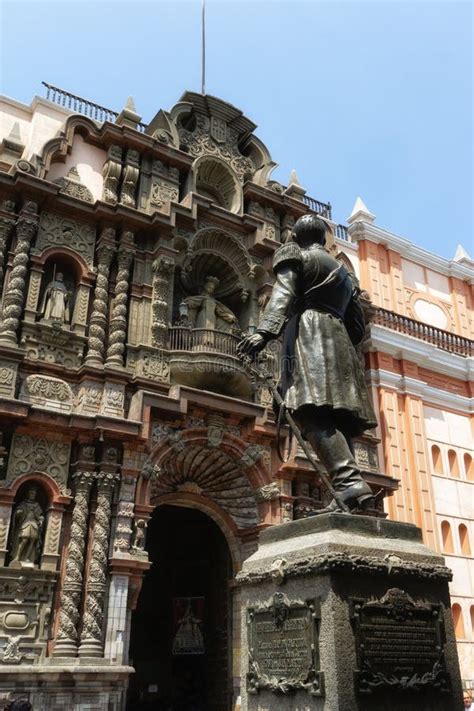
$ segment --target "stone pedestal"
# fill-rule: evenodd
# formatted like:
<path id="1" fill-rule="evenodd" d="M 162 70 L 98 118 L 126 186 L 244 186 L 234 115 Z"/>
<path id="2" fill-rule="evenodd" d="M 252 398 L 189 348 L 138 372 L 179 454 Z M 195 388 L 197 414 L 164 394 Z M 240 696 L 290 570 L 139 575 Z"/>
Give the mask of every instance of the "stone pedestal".
<path id="1" fill-rule="evenodd" d="M 423 545 L 420 530 L 413 525 L 343 514 L 329 514 L 283 524 L 268 529 L 261 533 L 258 550 L 246 560 L 238 577 L 242 591 L 242 711 L 381 711 L 451 711 L 462 708 L 461 683 L 450 606 L 448 583 L 451 577 L 443 558 Z"/>

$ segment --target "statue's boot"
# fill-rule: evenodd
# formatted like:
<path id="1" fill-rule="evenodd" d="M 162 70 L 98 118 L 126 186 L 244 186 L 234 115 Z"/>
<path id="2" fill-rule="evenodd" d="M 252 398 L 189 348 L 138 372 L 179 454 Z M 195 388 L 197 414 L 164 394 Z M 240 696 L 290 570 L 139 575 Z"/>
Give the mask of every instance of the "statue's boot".
<path id="1" fill-rule="evenodd" d="M 312 424 L 305 427 L 305 435 L 324 466 L 330 475 L 332 484 L 340 500 L 351 510 L 368 508 L 374 501 L 374 495 L 369 485 L 364 481 L 355 461 L 348 442 L 344 434 L 333 425 Z M 334 498 L 327 506 L 318 510 L 312 515 L 319 515 L 325 513 L 339 512 L 343 510 L 338 502 Z"/>

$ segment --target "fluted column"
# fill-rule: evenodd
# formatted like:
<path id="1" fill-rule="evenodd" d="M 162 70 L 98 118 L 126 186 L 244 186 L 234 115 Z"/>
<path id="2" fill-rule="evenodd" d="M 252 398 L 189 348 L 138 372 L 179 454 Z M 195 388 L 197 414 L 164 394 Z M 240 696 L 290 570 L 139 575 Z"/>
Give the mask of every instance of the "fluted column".
<path id="1" fill-rule="evenodd" d="M 79 651 L 79 656 L 90 657 L 103 657 L 103 638 L 104 606 L 106 590 L 108 557 L 111 522 L 111 505 L 113 492 L 115 485 L 120 478 L 117 472 L 101 472 L 98 479 L 98 493 L 96 515 L 93 531 L 93 543 L 89 568 L 89 572 Z"/>
<path id="2" fill-rule="evenodd" d="M 85 361 L 87 365 L 102 365 L 104 360 L 106 330 L 108 309 L 109 279 L 110 268 L 115 249 L 115 230 L 111 228 L 105 228 L 101 235 L 97 251 L 97 275 L 89 327 L 88 344 L 88 352 Z"/>
<path id="3" fill-rule="evenodd" d="M 16 216 L 14 212 L 15 206 L 14 202 L 10 200 L 4 200 L 2 205 L 0 219 L 0 293 L 3 285 L 4 275 L 4 266 L 9 238 L 9 236 L 15 224 Z"/>
<path id="4" fill-rule="evenodd" d="M 53 656 L 58 657 L 73 657 L 77 656 L 79 636 L 78 631 L 84 572 L 84 556 L 87 534 L 89 510 L 90 489 L 95 477 L 95 472 L 78 470 L 73 476 L 76 486 L 75 499 L 67 558 L 65 576 L 61 597 L 61 603 L 56 641 Z"/>
<path id="5" fill-rule="evenodd" d="M 0 327 L 0 342 L 12 345 L 17 345 L 18 331 L 26 295 L 26 279 L 29 260 L 29 252 L 32 240 L 36 234 L 38 226 L 37 204 L 28 200 L 23 207 L 18 218 L 16 230 L 17 240 L 14 253 L 13 265 L 6 291 L 3 298 L 3 309 Z"/>
<path id="6" fill-rule="evenodd" d="M 115 297 L 109 329 L 109 340 L 107 352 L 106 365 L 118 367 L 123 366 L 124 355 L 127 330 L 128 296 L 129 287 L 130 269 L 134 254 L 134 236 L 132 232 L 127 231 L 122 234 L 118 255 L 118 268 L 115 292 Z"/>

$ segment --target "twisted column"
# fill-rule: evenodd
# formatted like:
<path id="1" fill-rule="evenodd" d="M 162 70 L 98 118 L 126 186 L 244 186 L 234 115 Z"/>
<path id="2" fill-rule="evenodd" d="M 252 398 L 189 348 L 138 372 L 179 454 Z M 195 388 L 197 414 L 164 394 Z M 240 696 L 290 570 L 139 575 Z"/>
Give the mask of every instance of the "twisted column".
<path id="1" fill-rule="evenodd" d="M 85 361 L 87 365 L 102 365 L 104 358 L 108 305 L 109 278 L 110 268 L 115 249 L 115 231 L 111 228 L 106 228 L 101 235 L 101 243 L 97 250 L 97 275 L 89 327 L 88 344 L 88 352 Z"/>
<path id="2" fill-rule="evenodd" d="M 17 223 L 16 232 L 17 240 L 15 248 L 12 270 L 3 300 L 3 306 L 2 321 L 0 325 L 0 341 L 12 345 L 17 345 L 17 332 L 19 327 L 25 299 L 27 269 L 29 261 L 29 248 L 38 228 L 37 204 L 28 200 L 21 211 Z"/>
<path id="3" fill-rule="evenodd" d="M 103 636 L 104 606 L 106 590 L 108 555 L 110 535 L 111 515 L 111 504 L 114 487 L 119 478 L 118 472 L 101 472 L 98 481 L 98 493 L 96 515 L 93 531 L 93 543 L 89 568 L 89 572 L 79 651 L 79 656 L 92 657 L 103 657 Z"/>
<path id="4" fill-rule="evenodd" d="M 53 657 L 73 657 L 77 656 L 78 638 L 78 627 L 83 584 L 84 566 L 84 554 L 87 535 L 90 489 L 96 473 L 88 471 L 79 471 L 72 475 L 76 484 L 75 503 L 72 518 L 70 541 L 67 553 L 66 572 L 61 597 L 61 604 L 57 634 Z"/>
<path id="5" fill-rule="evenodd" d="M 14 212 L 15 206 L 14 202 L 10 200 L 4 200 L 2 206 L 2 214 L 0 217 L 0 290 L 2 289 L 4 276 L 4 265 L 9 237 L 15 223 L 16 217 Z"/>
<path id="6" fill-rule="evenodd" d="M 117 367 L 123 366 L 123 361 L 125 346 L 127 323 L 129 280 L 130 267 L 133 259 L 134 251 L 134 237 L 132 232 L 128 231 L 123 233 L 118 255 L 118 268 L 115 292 L 115 297 L 111 320 L 109 327 L 109 340 L 107 352 L 106 365 L 111 365 Z"/>

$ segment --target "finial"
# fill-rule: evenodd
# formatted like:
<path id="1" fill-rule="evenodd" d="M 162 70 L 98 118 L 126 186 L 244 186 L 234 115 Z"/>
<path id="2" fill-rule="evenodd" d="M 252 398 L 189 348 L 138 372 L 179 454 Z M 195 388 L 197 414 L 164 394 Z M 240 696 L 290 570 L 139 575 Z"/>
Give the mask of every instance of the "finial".
<path id="1" fill-rule="evenodd" d="M 141 120 L 141 116 L 137 114 L 134 101 L 132 96 L 129 96 L 126 102 L 124 107 L 116 119 L 115 123 L 119 125 L 125 126 L 136 129 L 138 124 Z"/>
<path id="2" fill-rule="evenodd" d="M 359 197 L 357 197 L 350 215 L 347 219 L 347 222 L 350 224 L 357 222 L 362 222 L 373 223 L 376 216 L 368 209 L 363 200 Z"/>

